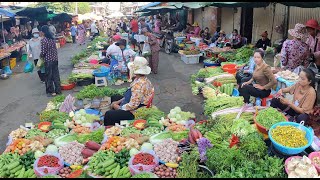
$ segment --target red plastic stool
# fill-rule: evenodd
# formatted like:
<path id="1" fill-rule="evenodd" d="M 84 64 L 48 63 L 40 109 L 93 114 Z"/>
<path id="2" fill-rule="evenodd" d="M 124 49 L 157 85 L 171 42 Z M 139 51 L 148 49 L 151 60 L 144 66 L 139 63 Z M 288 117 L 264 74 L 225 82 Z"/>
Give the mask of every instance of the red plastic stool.
<path id="1" fill-rule="evenodd" d="M 263 106 L 267 106 L 267 99 L 272 99 L 273 97 L 274 96 L 270 94 L 268 97 L 262 99 L 261 104 Z"/>
<path id="2" fill-rule="evenodd" d="M 209 51 L 207 51 L 206 54 L 207 57 L 212 58 L 212 53 Z"/>

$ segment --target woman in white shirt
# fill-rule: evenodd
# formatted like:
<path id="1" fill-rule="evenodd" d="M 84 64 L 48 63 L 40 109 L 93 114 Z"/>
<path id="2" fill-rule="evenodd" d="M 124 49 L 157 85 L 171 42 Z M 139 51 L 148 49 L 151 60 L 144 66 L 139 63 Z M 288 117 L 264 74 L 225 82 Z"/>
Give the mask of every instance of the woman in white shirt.
<path id="1" fill-rule="evenodd" d="M 40 31 L 36 28 L 35 27 L 32 31 L 32 37 L 29 41 L 29 49 L 28 53 L 31 60 L 32 58 L 36 66 L 37 65 L 39 58 L 40 60 L 41 44 L 41 38 L 39 32 Z M 45 83 L 45 75 L 44 68 L 39 68 L 37 72 L 38 72 L 39 77 L 42 83 Z"/>

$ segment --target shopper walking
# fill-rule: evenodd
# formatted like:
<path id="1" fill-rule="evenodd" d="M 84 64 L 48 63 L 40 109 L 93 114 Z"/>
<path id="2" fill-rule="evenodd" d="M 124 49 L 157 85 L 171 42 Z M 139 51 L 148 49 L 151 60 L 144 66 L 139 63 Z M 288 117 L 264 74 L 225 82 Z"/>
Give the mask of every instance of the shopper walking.
<path id="1" fill-rule="evenodd" d="M 71 34 L 72 38 L 72 42 L 75 43 L 76 43 L 77 28 L 75 24 L 73 23 L 72 22 L 72 27 L 70 29 Z"/>
<path id="2" fill-rule="evenodd" d="M 85 25 L 84 27 L 84 22 L 79 21 L 78 24 L 77 30 L 78 34 L 78 41 L 79 45 L 85 44 L 86 30 Z"/>
<path id="3" fill-rule="evenodd" d="M 61 88 L 59 72 L 58 65 L 58 57 L 56 45 L 54 38 L 50 32 L 49 27 L 45 25 L 41 28 L 42 34 L 43 32 L 44 37 L 41 41 L 41 50 L 40 57 L 44 59 L 45 70 L 46 76 L 46 92 L 49 96 L 50 93 L 53 97 L 57 94 L 61 94 Z"/>
<path id="4" fill-rule="evenodd" d="M 37 28 L 33 28 L 35 29 L 32 29 L 32 33 L 33 37 L 29 40 L 29 53 L 28 51 L 29 56 L 32 60 L 33 59 L 35 66 L 37 65 L 39 58 L 40 60 L 41 44 L 41 39 L 42 39 L 39 34 L 39 30 Z M 41 81 L 41 82 L 45 83 L 45 71 L 39 67 L 39 70 L 37 72 L 39 77 Z"/>
<path id="5" fill-rule="evenodd" d="M 151 69 L 154 74 L 157 74 L 158 71 L 159 55 L 160 48 L 159 43 L 155 36 L 151 33 L 149 32 L 147 28 L 143 28 L 142 31 L 143 34 L 148 37 L 148 41 L 144 43 L 146 43 L 150 45 L 151 53 L 151 55 L 149 59 L 149 62 Z"/>

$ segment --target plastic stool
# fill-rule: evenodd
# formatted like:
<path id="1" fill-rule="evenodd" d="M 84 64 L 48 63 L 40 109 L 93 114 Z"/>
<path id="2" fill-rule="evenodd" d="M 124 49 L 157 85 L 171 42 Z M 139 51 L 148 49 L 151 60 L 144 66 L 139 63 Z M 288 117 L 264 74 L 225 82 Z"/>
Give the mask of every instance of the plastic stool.
<path id="1" fill-rule="evenodd" d="M 106 77 L 95 77 L 95 84 L 97 87 L 102 86 L 107 86 L 107 81 Z M 99 81 L 102 81 L 100 84 Z"/>
<path id="2" fill-rule="evenodd" d="M 268 97 L 262 99 L 261 104 L 263 106 L 267 106 L 267 99 L 272 99 L 273 97 L 274 96 L 270 94 Z"/>

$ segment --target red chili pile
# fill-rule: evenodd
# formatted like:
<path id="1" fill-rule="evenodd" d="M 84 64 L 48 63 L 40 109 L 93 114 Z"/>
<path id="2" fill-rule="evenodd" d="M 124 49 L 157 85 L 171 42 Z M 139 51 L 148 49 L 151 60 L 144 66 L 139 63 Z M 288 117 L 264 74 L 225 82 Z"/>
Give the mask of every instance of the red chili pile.
<path id="1" fill-rule="evenodd" d="M 133 165 L 139 164 L 148 165 L 153 165 L 155 164 L 154 159 L 154 158 L 151 154 L 147 153 L 139 153 L 135 155 L 132 164 L 133 162 Z"/>
<path id="2" fill-rule="evenodd" d="M 42 166 L 53 167 L 57 167 L 61 166 L 59 164 L 59 159 L 57 157 L 49 155 L 45 155 L 41 157 L 40 156 L 38 163 L 38 167 L 44 167 Z"/>

